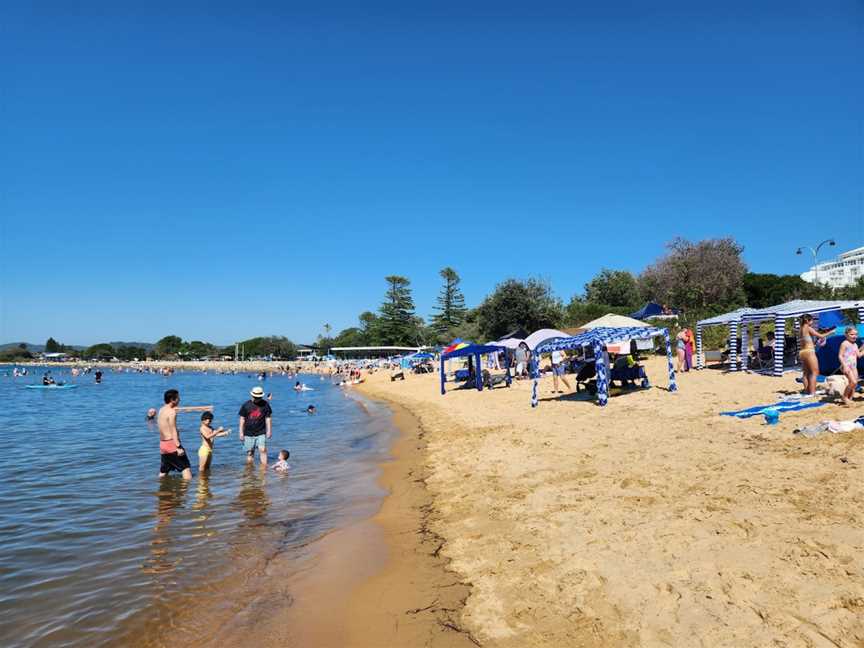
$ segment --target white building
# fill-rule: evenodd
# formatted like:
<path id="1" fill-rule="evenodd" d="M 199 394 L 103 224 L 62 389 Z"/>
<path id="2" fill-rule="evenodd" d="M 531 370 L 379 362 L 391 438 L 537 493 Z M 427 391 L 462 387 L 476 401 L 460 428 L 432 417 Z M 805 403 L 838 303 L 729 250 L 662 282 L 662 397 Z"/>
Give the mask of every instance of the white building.
<path id="1" fill-rule="evenodd" d="M 802 279 L 810 283 L 818 283 L 822 285 L 827 285 L 833 288 L 841 288 L 855 284 L 858 279 L 864 275 L 864 247 L 860 247 L 841 254 L 834 260 L 821 263 L 800 275 Z"/>

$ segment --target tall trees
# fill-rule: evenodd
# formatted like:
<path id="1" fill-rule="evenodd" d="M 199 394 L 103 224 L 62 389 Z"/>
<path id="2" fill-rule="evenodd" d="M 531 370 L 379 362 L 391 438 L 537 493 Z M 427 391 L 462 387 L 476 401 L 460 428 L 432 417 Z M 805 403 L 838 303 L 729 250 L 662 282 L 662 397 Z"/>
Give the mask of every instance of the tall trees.
<path id="1" fill-rule="evenodd" d="M 745 294 L 741 284 L 747 269 L 741 257 L 743 248 L 732 238 L 703 240 L 695 243 L 677 237 L 667 245 L 668 253 L 646 269 L 639 278 L 640 290 L 645 298 L 677 307 L 698 311 L 703 311 L 733 308 L 745 304 Z"/>
<path id="2" fill-rule="evenodd" d="M 410 281 L 405 277 L 397 275 L 391 275 L 384 278 L 388 285 L 385 295 L 385 299 L 380 308 L 376 327 L 380 335 L 382 343 L 389 345 L 402 345 L 415 344 L 417 329 L 414 317 L 414 304 L 410 287 Z"/>
<path id="3" fill-rule="evenodd" d="M 437 299 L 437 305 L 433 308 L 437 312 L 433 315 L 431 324 L 434 331 L 440 335 L 445 335 L 464 321 L 466 312 L 464 297 L 459 286 L 461 280 L 457 272 L 452 267 L 445 267 L 439 273 L 444 282 Z"/>
<path id="4" fill-rule="evenodd" d="M 526 280 L 509 279 L 499 284 L 491 295 L 486 297 L 477 310 L 477 321 L 480 333 L 487 339 L 495 339 L 513 330 L 521 327 L 530 332 L 546 327 L 558 327 L 563 319 L 563 306 L 560 300 L 554 296 L 549 283 L 538 279 L 531 278 Z"/>
<path id="5" fill-rule="evenodd" d="M 45 344 L 45 353 L 55 353 L 61 351 L 61 346 L 53 337 L 49 337 Z"/>
<path id="6" fill-rule="evenodd" d="M 155 348 L 156 353 L 160 356 L 173 355 L 178 355 L 183 348 L 183 340 L 178 336 L 174 335 L 170 335 L 162 338 L 156 343 Z"/>
<path id="7" fill-rule="evenodd" d="M 603 304 L 614 307 L 637 308 L 640 304 L 640 297 L 637 279 L 628 271 L 613 270 L 604 268 L 585 287 L 584 301 L 596 304 Z"/>

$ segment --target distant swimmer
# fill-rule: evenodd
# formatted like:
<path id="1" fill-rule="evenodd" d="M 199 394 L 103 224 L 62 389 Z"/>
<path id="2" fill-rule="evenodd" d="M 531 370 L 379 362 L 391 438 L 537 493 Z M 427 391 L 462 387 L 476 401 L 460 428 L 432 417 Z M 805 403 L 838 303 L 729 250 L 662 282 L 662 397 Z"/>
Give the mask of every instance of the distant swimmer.
<path id="1" fill-rule="evenodd" d="M 307 414 L 312 415 L 316 414 L 317 411 L 315 405 L 311 404 L 307 407 L 306 412 Z"/>
<path id="2" fill-rule="evenodd" d="M 266 397 L 268 401 L 272 401 L 273 395 L 272 397 L 272 393 L 267 393 L 267 395 Z"/>
<path id="3" fill-rule="evenodd" d="M 290 457 L 290 452 L 284 449 L 280 451 L 278 457 L 279 459 L 274 466 L 274 471 L 282 473 L 289 473 L 290 467 L 286 460 Z"/>
<path id="4" fill-rule="evenodd" d="M 158 413 L 158 426 L 160 438 L 160 477 L 164 477 L 172 471 L 180 472 L 182 477 L 187 480 L 192 477 L 190 464 L 186 453 L 182 445 L 176 419 L 178 412 L 199 411 L 211 410 L 212 406 L 179 407 L 180 397 L 178 390 L 169 388 L 164 394 L 164 404 Z"/>
<path id="5" fill-rule="evenodd" d="M 301 391 L 303 390 L 303 386 L 300 381 L 298 381 L 295 383 L 294 390 L 297 391 Z"/>
<path id="6" fill-rule="evenodd" d="M 147 412 L 146 419 L 148 421 L 150 421 L 155 420 L 157 413 L 157 409 L 150 407 Z"/>
<path id="7" fill-rule="evenodd" d="M 199 430 L 201 438 L 201 444 L 198 451 L 199 463 L 199 474 L 209 470 L 212 459 L 214 443 L 215 438 L 220 437 L 228 436 L 230 431 L 223 428 L 213 429 L 212 425 L 213 415 L 211 411 L 205 411 L 201 417 L 201 424 Z"/>
<path id="8" fill-rule="evenodd" d="M 55 385 L 55 381 L 53 377 L 52 378 L 51 373 L 50 371 L 43 374 L 42 381 L 43 386 Z"/>
<path id="9" fill-rule="evenodd" d="M 100 370 L 96 370 L 94 375 L 95 377 L 95 381 L 98 385 L 102 382 L 102 378 L 103 372 Z"/>

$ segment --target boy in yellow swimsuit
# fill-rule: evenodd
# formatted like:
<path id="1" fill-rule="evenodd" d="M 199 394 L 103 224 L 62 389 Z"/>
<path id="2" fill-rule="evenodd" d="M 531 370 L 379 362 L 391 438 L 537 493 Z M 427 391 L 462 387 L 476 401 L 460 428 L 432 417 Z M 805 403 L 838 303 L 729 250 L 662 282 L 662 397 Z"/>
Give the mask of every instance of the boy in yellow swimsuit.
<path id="1" fill-rule="evenodd" d="M 213 413 L 208 411 L 202 414 L 199 432 L 201 437 L 201 444 L 198 451 L 199 463 L 199 473 L 208 471 L 212 460 L 214 438 L 227 436 L 230 432 L 222 427 L 217 429 L 213 429 L 211 424 L 213 419 Z"/>

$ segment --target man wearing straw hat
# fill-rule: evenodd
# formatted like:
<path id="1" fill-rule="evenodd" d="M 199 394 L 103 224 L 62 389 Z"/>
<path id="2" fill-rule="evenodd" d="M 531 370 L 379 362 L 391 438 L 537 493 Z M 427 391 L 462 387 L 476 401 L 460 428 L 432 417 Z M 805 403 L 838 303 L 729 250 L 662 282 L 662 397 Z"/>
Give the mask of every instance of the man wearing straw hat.
<path id="1" fill-rule="evenodd" d="M 271 420 L 272 414 L 272 409 L 264 397 L 264 391 L 262 387 L 256 386 L 249 392 L 252 398 L 243 404 L 239 411 L 239 438 L 242 443 L 247 454 L 247 464 L 254 462 L 254 450 L 258 447 L 261 467 L 266 467 L 267 461 L 266 440 L 271 438 L 272 432 Z"/>

